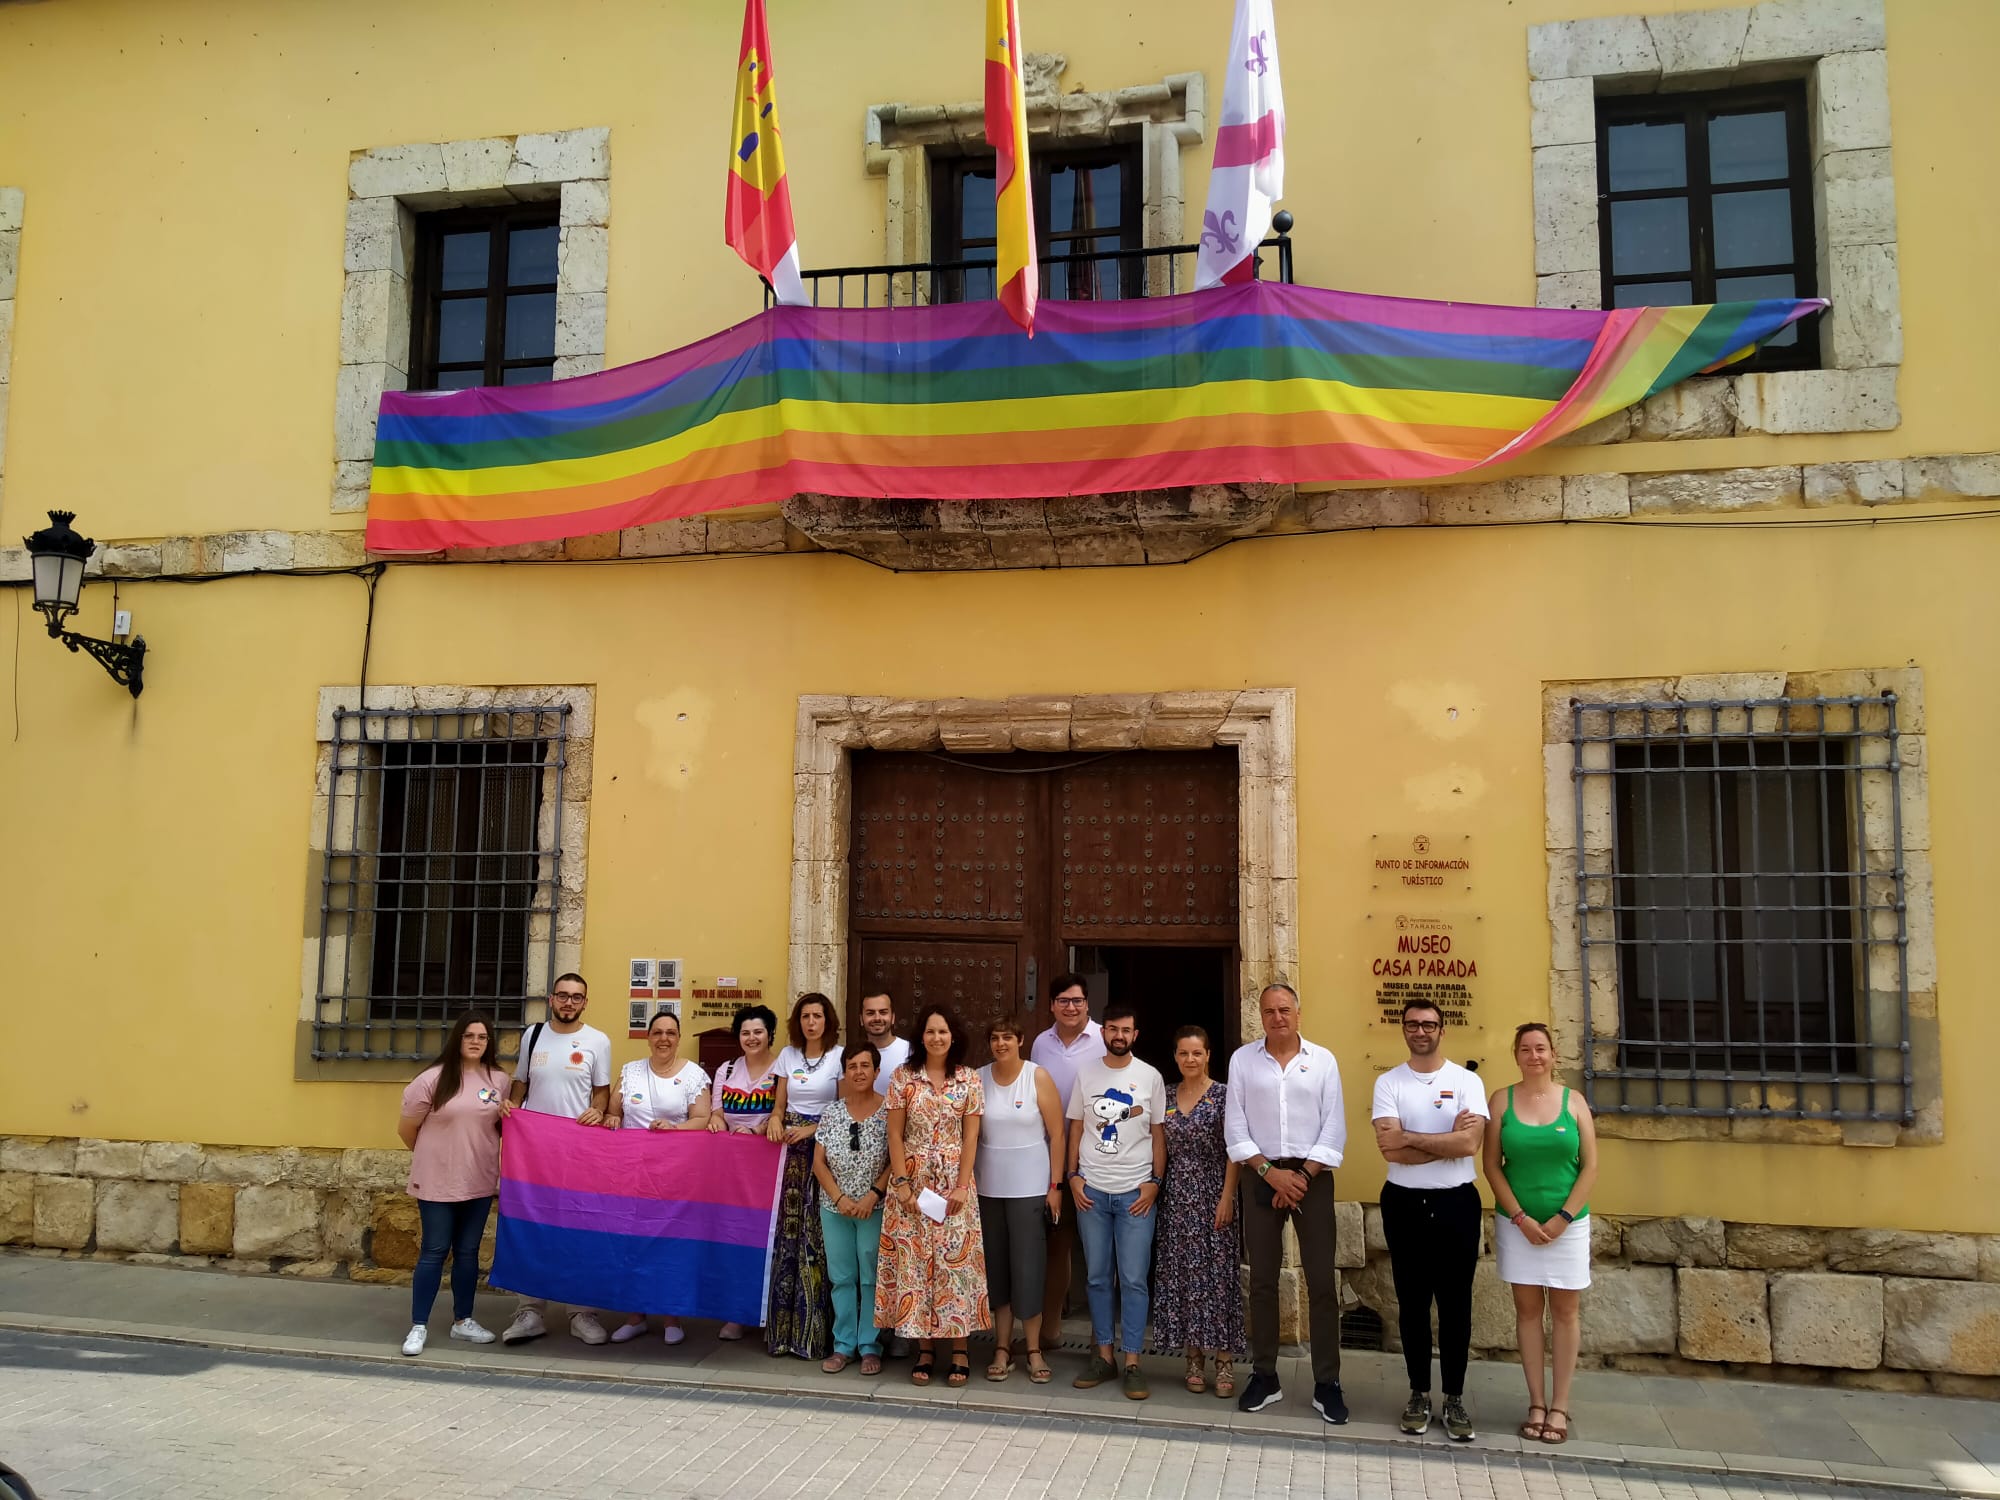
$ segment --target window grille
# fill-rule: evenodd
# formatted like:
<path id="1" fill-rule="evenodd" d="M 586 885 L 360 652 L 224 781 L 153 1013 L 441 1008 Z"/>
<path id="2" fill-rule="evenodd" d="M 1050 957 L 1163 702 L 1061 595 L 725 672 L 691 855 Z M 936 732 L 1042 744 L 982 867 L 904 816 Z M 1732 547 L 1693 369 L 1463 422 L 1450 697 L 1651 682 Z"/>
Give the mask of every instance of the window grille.
<path id="1" fill-rule="evenodd" d="M 1578 833 L 1577 899 L 1584 1017 L 1582 1063 L 1592 1109 L 1621 1114 L 1910 1122 L 1913 1116 L 1908 999 L 1907 933 L 1896 695 L 1876 697 L 1784 698 L 1715 702 L 1572 702 L 1573 781 Z"/>
<path id="2" fill-rule="evenodd" d="M 429 1059 L 454 1018 L 469 1007 L 488 1011 L 505 1033 L 524 1024 L 528 1001 L 547 997 L 554 978 L 553 918 L 560 890 L 564 768 L 567 761 L 568 706 L 497 706 L 472 710 L 336 711 L 333 717 L 313 1047 L 314 1058 Z"/>

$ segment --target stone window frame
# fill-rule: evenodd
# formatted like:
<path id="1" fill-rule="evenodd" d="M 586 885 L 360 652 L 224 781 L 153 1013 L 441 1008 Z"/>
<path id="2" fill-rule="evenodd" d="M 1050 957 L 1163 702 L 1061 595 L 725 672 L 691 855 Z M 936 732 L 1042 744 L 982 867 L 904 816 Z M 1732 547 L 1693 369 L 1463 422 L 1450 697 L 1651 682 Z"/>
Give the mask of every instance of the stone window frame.
<path id="1" fill-rule="evenodd" d="M 1923 671 L 1912 668 L 1748 672 L 1544 683 L 1542 695 L 1547 913 L 1550 928 L 1549 1019 L 1555 1030 L 1559 1064 L 1574 1087 L 1582 1087 L 1584 1015 L 1577 880 L 1580 847 L 1589 829 L 1610 829 L 1612 791 L 1609 777 L 1585 777 L 1582 828 L 1578 827 L 1571 699 L 1602 703 L 1701 703 L 1817 697 L 1875 697 L 1886 691 L 1896 692 L 1905 900 L 1908 1030 L 1914 1119 L 1907 1125 L 1896 1122 L 1599 1114 L 1600 1135 L 1657 1140 L 1722 1140 L 1856 1146 L 1931 1145 L 1942 1143 L 1944 1122 L 1938 1011 L 1938 982 L 1929 807 L 1927 734 Z M 1620 1003 L 1615 974 L 1600 966 L 1591 972 L 1591 1031 L 1600 1039 L 1616 1037 Z M 1609 845 L 1593 842 L 1589 851 L 1609 855 Z"/>
<path id="2" fill-rule="evenodd" d="M 787 993 L 820 991 L 842 1006 L 848 981 L 849 869 L 853 750 L 946 751 L 965 754 L 1235 748 L 1239 766 L 1239 1021 L 1245 1039 L 1259 1035 L 1258 996 L 1268 982 L 1300 985 L 1294 689 L 1263 688 L 1128 694 L 1024 695 L 1001 699 L 920 699 L 806 694 L 798 699 L 793 766 L 794 790 Z"/>
<path id="3" fill-rule="evenodd" d="M 10 373 L 21 235 L 24 221 L 24 190 L 18 187 L 0 186 L 0 486 L 4 484 Z"/>
<path id="4" fill-rule="evenodd" d="M 1596 98 L 1602 94 L 1706 90 L 1786 78 L 1806 78 L 1819 287 L 1832 306 L 1820 325 L 1823 368 L 1697 379 L 1586 429 L 1571 442 L 1893 430 L 1901 422 L 1895 389 L 1903 355 L 1886 36 L 1882 0 L 1769 0 L 1733 8 L 1556 22 L 1528 28 L 1537 306 L 1598 308 L 1601 304 Z"/>
<path id="5" fill-rule="evenodd" d="M 1185 196 L 1181 151 L 1204 142 L 1206 126 L 1205 79 L 1199 71 L 1168 74 L 1158 82 L 1109 91 L 1059 91 L 1068 60 L 1060 53 L 1029 53 L 1023 78 L 1031 151 L 1139 140 L 1142 199 L 1141 246 L 1149 248 L 1183 243 Z M 931 153 L 986 150 L 982 99 L 949 104 L 877 104 L 865 111 L 863 159 L 868 174 L 886 178 L 884 253 L 887 265 L 931 261 Z M 1165 264 L 1148 263 L 1148 296 L 1167 292 Z M 905 281 L 892 289 L 899 302 L 913 293 Z"/>
<path id="6" fill-rule="evenodd" d="M 330 508 L 335 514 L 366 511 L 378 413 L 382 391 L 407 389 L 411 320 L 411 276 L 418 213 L 517 202 L 559 202 L 555 379 L 601 371 L 606 349 L 610 151 L 608 126 L 563 131 L 391 146 L 355 151 L 350 156 L 334 431 L 335 467 Z"/>
<path id="7" fill-rule="evenodd" d="M 553 943 L 553 973 L 581 970 L 594 753 L 595 688 L 587 686 L 478 686 L 437 684 L 368 686 L 366 732 L 371 739 L 386 736 L 387 722 L 380 714 L 408 711 L 479 713 L 498 706 L 569 709 L 561 771 L 560 882 L 555 913 L 530 916 L 528 974 L 543 973 L 548 946 Z M 363 702 L 357 685 L 322 687 L 317 694 L 313 794 L 307 840 L 305 910 L 294 1069 L 297 1081 L 407 1080 L 410 1064 L 388 1059 L 312 1057 L 321 968 L 320 909 L 334 771 L 334 714 Z M 537 821 L 536 842 L 540 854 L 557 853 L 558 804 L 552 792 L 558 768 L 545 770 L 545 794 Z"/>

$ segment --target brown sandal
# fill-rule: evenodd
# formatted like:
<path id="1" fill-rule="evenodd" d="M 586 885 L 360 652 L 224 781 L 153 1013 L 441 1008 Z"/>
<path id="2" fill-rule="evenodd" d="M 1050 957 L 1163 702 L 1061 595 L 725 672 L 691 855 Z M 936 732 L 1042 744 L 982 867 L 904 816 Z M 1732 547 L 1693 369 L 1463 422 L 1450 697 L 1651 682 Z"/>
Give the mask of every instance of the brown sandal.
<path id="1" fill-rule="evenodd" d="M 1218 1354 L 1212 1392 L 1219 1398 L 1228 1399 L 1236 1395 L 1236 1384 L 1234 1379 L 1232 1357 L 1226 1354 Z"/>
<path id="2" fill-rule="evenodd" d="M 1518 1436 L 1529 1441 L 1540 1441 L 1546 1428 L 1546 1421 L 1536 1421 L 1531 1416 L 1517 1428 Z M 1547 1414 L 1547 1406 L 1532 1403 L 1529 1412 L 1540 1410 Z"/>
<path id="3" fill-rule="evenodd" d="M 1187 1367 L 1184 1384 L 1191 1393 L 1200 1394 L 1206 1392 L 1207 1384 L 1204 1375 L 1204 1366 L 1203 1355 L 1198 1351 L 1189 1351 L 1186 1356 Z"/>
<path id="4" fill-rule="evenodd" d="M 1552 1423 L 1545 1424 L 1540 1439 L 1544 1444 L 1559 1445 L 1569 1441 L 1570 1433 L 1569 1427 L 1570 1415 L 1566 1410 L 1550 1407 L 1548 1411 L 1549 1416 L 1562 1415 L 1565 1420 L 1564 1427 L 1558 1431 Z"/>
<path id="5" fill-rule="evenodd" d="M 1013 1367 L 1013 1356 L 1010 1348 L 996 1349 L 994 1360 L 985 1370 L 986 1380 L 997 1383 L 1006 1381 L 1011 1375 Z"/>
<path id="6" fill-rule="evenodd" d="M 1052 1379 L 1053 1371 L 1044 1358 L 1041 1349 L 1031 1346 L 1026 1350 L 1025 1355 L 1030 1381 L 1035 1384 L 1046 1384 Z"/>

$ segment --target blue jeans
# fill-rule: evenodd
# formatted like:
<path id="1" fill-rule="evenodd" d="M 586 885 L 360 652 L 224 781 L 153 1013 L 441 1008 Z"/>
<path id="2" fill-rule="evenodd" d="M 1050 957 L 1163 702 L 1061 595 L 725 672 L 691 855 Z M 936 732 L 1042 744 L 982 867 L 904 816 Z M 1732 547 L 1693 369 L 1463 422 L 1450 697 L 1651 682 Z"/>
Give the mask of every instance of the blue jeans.
<path id="1" fill-rule="evenodd" d="M 882 1224 L 881 1209 L 864 1220 L 840 1214 L 822 1201 L 819 1211 L 824 1240 L 833 1312 L 833 1351 L 845 1356 L 880 1354 L 881 1350 L 874 1321 L 876 1271 Z"/>
<path id="2" fill-rule="evenodd" d="M 1119 1193 L 1108 1193 L 1086 1187 L 1090 1208 L 1079 1212 L 1076 1229 L 1083 1245 L 1087 1268 L 1087 1288 L 1094 1342 L 1101 1347 L 1113 1344 L 1113 1284 L 1117 1284 L 1120 1307 L 1120 1350 L 1134 1356 L 1142 1351 L 1149 1313 L 1149 1270 L 1157 1214 L 1152 1210 L 1137 1218 L 1128 1212 L 1138 1199 L 1140 1189 Z"/>
<path id="3" fill-rule="evenodd" d="M 412 1285 L 412 1320 L 415 1325 L 427 1323 L 442 1282 L 444 1261 L 449 1253 L 452 1261 L 451 1285 L 454 1322 L 472 1316 L 479 1273 L 479 1249 L 493 1198 L 489 1196 L 458 1202 L 418 1201 L 421 1226 L 421 1246 Z"/>

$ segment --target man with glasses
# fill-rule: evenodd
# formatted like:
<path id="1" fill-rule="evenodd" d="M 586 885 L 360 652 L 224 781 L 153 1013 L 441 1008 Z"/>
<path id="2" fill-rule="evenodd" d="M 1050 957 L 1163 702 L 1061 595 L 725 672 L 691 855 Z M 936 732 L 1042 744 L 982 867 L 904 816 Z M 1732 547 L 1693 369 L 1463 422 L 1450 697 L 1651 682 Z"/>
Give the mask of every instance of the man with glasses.
<path id="1" fill-rule="evenodd" d="M 1388 1165 L 1380 1206 L 1399 1307 L 1400 1330 L 1411 1394 L 1400 1424 L 1403 1433 L 1423 1434 L 1430 1426 L 1431 1306 L 1436 1303 L 1444 1424 L 1451 1440 L 1469 1441 L 1476 1433 L 1462 1401 L 1470 1341 L 1474 1275 L 1479 1252 L 1482 1206 L 1474 1178 L 1488 1116 L 1486 1095 L 1475 1073 L 1444 1058 L 1442 1013 L 1431 1001 L 1418 999 L 1405 1005 L 1401 1023 L 1409 1060 L 1384 1073 L 1375 1084 L 1371 1114 L 1377 1142 Z"/>
<path id="2" fill-rule="evenodd" d="M 1293 1215 L 1308 1295 L 1314 1407 L 1328 1424 L 1345 1424 L 1349 1415 L 1340 1384 L 1340 1334 L 1333 1173 L 1344 1157 L 1346 1126 L 1339 1070 L 1334 1054 L 1300 1036 L 1298 993 L 1287 983 L 1272 983 L 1260 994 L 1259 1007 L 1265 1038 L 1237 1049 L 1230 1063 L 1223 1135 L 1228 1158 L 1245 1166 L 1239 1202 L 1244 1252 L 1250 1271 L 1249 1313 L 1252 1374 L 1238 1400 L 1239 1411 L 1255 1412 L 1283 1399 L 1277 1372 L 1279 1341 L 1278 1291 L 1283 1225 Z"/>
<path id="3" fill-rule="evenodd" d="M 1053 1026 L 1037 1035 L 1030 1053 L 1031 1061 L 1048 1072 L 1066 1117 L 1079 1070 L 1086 1063 L 1103 1058 L 1107 1052 L 1099 1024 L 1090 1018 L 1085 979 L 1076 973 L 1062 973 L 1052 977 L 1048 987 Z M 1059 1342 L 1077 1244 L 1075 1203 L 1065 1183 L 1057 1215 L 1049 1228 L 1042 1333 L 1050 1345 Z"/>
<path id="4" fill-rule="evenodd" d="M 587 983 L 579 974 L 567 973 L 556 979 L 548 1004 L 548 1020 L 533 1024 L 523 1037 L 509 1095 L 514 1108 L 574 1119 L 585 1125 L 602 1125 L 609 1098 L 611 1049 L 607 1034 L 582 1022 L 587 1002 Z M 505 1345 L 524 1343 L 546 1334 L 544 1299 L 519 1297 L 515 1316 L 501 1336 Z M 601 1345 L 609 1338 L 597 1314 L 589 1309 L 577 1309 L 570 1320 L 571 1335 L 586 1344 Z"/>

